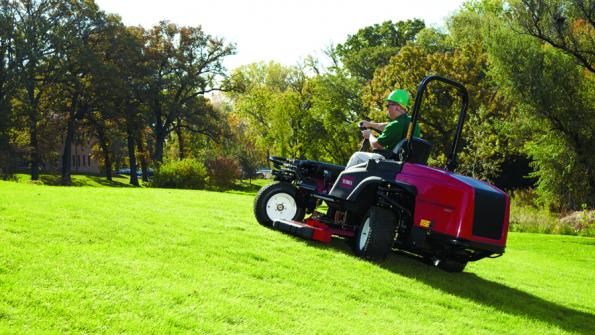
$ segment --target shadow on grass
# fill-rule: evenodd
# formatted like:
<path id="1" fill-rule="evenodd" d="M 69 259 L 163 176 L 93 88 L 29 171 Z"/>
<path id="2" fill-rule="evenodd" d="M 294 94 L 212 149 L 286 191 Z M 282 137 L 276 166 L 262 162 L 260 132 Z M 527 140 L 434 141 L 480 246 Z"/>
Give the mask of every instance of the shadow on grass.
<path id="1" fill-rule="evenodd" d="M 110 187 L 134 187 L 136 186 L 129 184 L 127 181 L 126 183 L 118 181 L 113 181 L 108 180 L 104 177 L 94 176 L 87 176 L 87 178 L 94 181 L 94 182 L 103 186 Z M 142 182 L 139 177 L 139 183 L 141 183 Z"/>
<path id="2" fill-rule="evenodd" d="M 595 334 L 595 315 L 562 306 L 517 289 L 495 282 L 481 278 L 475 274 L 466 272 L 460 273 L 448 273 L 434 267 L 421 258 L 398 252 L 392 254 L 384 261 L 377 265 L 396 274 L 415 279 L 432 287 L 442 291 L 509 314 L 521 316 L 553 325 L 570 332 L 582 334 Z M 351 249 L 345 240 L 334 238 L 330 245 L 325 245 L 310 240 L 309 245 L 318 248 L 331 248 L 341 253 L 353 255 Z"/>
<path id="3" fill-rule="evenodd" d="M 224 191 L 227 193 L 236 194 L 249 195 L 255 195 L 260 189 L 263 185 L 267 184 L 266 179 L 265 181 L 256 179 L 249 182 L 243 181 L 236 183 L 232 189 Z"/>
<path id="4" fill-rule="evenodd" d="M 113 181 L 108 180 L 104 177 L 88 175 L 85 175 L 82 177 L 78 175 L 72 175 L 71 182 L 70 186 L 80 187 L 89 186 L 93 187 L 99 185 L 107 187 L 134 187 L 132 185 L 118 181 Z M 50 186 L 64 186 L 61 182 L 61 175 L 41 175 L 39 178 L 42 184 Z"/>

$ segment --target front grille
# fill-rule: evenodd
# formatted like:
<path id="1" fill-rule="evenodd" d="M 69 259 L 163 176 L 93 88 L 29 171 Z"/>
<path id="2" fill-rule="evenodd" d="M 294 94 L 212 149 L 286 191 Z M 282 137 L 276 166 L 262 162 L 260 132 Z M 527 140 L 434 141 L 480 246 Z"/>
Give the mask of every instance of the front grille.
<path id="1" fill-rule="evenodd" d="M 504 195 L 494 190 L 488 190 L 485 188 L 475 188 L 474 221 L 472 231 L 473 235 L 486 238 L 497 240 L 501 238 L 506 207 L 506 201 Z"/>

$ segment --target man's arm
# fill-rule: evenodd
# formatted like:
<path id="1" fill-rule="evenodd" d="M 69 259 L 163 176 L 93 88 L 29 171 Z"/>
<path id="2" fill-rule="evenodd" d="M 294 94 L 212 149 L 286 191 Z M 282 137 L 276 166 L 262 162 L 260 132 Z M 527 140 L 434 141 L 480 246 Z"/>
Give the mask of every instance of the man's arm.
<path id="1" fill-rule="evenodd" d="M 370 134 L 369 140 L 371 148 L 374 149 L 384 149 L 384 147 L 379 143 L 378 142 L 377 137 L 372 134 Z"/>
<path id="2" fill-rule="evenodd" d="M 364 127 L 368 128 L 372 128 L 377 130 L 381 132 L 383 131 L 388 122 L 381 122 L 377 123 L 377 122 L 366 121 L 362 121 Z"/>
<path id="3" fill-rule="evenodd" d="M 363 137 L 369 140 L 370 145 L 372 149 L 384 149 L 384 148 L 379 142 L 378 144 L 378 140 L 376 136 L 372 134 L 370 130 L 367 130 L 363 131 Z"/>

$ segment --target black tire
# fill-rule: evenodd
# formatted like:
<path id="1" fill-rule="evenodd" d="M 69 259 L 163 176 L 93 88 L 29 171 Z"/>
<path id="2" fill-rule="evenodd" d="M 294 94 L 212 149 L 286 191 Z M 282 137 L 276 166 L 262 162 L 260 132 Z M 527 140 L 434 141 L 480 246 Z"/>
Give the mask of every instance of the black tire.
<path id="1" fill-rule="evenodd" d="M 467 264 L 467 260 L 446 259 L 439 262 L 438 267 L 439 268 L 445 271 L 453 273 L 459 272 L 463 271 Z"/>
<path id="2" fill-rule="evenodd" d="M 372 206 L 363 217 L 357 231 L 353 241 L 353 248 L 356 255 L 363 258 L 376 261 L 384 259 L 389 253 L 393 245 L 397 226 L 397 216 L 391 211 L 382 207 Z"/>
<path id="3" fill-rule="evenodd" d="M 291 219 L 297 221 L 303 220 L 305 213 L 305 207 L 298 195 L 297 189 L 289 183 L 280 182 L 267 185 L 260 189 L 255 198 L 254 203 L 254 214 L 259 224 L 268 227 L 272 226 L 274 218 L 271 218 L 267 212 L 267 206 L 274 205 L 269 203 L 270 199 L 275 196 L 284 198 L 290 202 L 292 198 L 295 203 L 296 212 L 292 217 L 284 217 L 287 219 Z M 278 204 L 283 208 L 283 202 Z M 283 209 L 279 211 L 281 217 Z M 291 214 L 291 211 L 287 213 Z"/>

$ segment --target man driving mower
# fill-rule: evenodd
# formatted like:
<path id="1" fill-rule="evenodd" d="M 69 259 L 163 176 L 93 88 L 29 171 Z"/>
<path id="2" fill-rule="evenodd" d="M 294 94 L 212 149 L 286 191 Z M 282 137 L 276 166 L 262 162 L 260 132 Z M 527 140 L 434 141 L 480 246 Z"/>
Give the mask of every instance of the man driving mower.
<path id="1" fill-rule="evenodd" d="M 370 128 L 378 130 L 381 134 L 377 137 L 368 129 L 362 131 L 363 138 L 369 140 L 370 146 L 373 150 L 393 150 L 396 146 L 406 135 L 411 118 L 407 113 L 406 109 L 409 105 L 409 95 L 407 91 L 402 89 L 396 89 L 390 93 L 386 99 L 387 103 L 387 115 L 391 121 L 379 123 L 364 121 L 360 122 L 360 127 L 365 128 Z M 383 154 L 358 151 L 351 156 L 346 166 L 346 169 L 355 165 L 366 162 L 371 159 L 384 159 Z M 421 136 L 419 125 L 416 125 L 412 135 L 416 138 Z"/>

